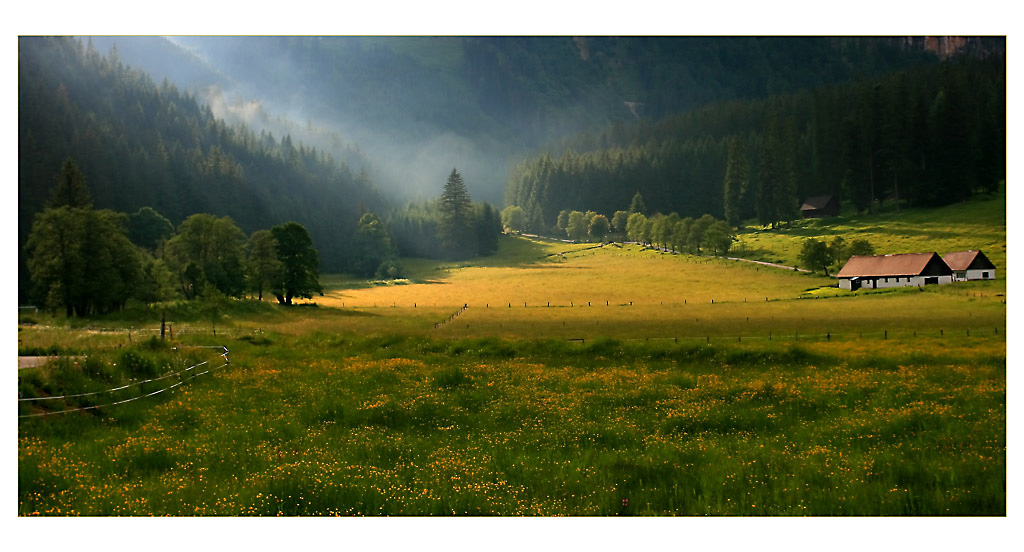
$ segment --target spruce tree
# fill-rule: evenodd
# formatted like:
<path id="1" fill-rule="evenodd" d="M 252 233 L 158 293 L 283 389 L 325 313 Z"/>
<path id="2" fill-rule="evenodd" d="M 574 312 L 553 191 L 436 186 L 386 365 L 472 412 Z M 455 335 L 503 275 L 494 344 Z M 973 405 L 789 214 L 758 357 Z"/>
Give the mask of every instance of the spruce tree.
<path id="1" fill-rule="evenodd" d="M 56 179 L 56 185 L 52 191 L 46 206 L 53 208 L 64 206 L 75 208 L 88 209 L 92 207 L 92 199 L 87 187 L 84 176 L 72 158 L 68 157 L 63 163 L 60 171 Z"/>
<path id="2" fill-rule="evenodd" d="M 472 206 L 469 194 L 458 171 L 453 168 L 445 184 L 443 192 L 440 198 L 441 216 L 441 221 L 438 231 L 438 238 L 446 255 L 453 258 L 461 258 L 469 255 L 472 251 L 474 243 L 472 232 L 473 222 Z"/>
<path id="3" fill-rule="evenodd" d="M 647 209 L 641 193 L 638 190 L 633 197 L 629 209 L 630 213 L 638 213 L 646 215 Z"/>
<path id="4" fill-rule="evenodd" d="M 723 208 L 725 217 L 729 225 L 734 227 L 738 226 L 741 220 L 741 199 L 748 182 L 748 171 L 746 154 L 740 137 L 736 135 L 730 142 L 724 185 L 724 203 Z"/>

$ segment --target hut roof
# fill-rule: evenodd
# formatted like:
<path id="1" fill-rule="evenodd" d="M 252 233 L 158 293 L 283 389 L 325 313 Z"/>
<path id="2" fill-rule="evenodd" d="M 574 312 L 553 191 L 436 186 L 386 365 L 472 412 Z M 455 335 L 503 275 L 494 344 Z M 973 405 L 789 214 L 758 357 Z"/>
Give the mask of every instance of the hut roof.
<path id="1" fill-rule="evenodd" d="M 832 197 L 831 195 L 820 196 L 808 197 L 800 209 L 801 211 L 808 210 L 814 210 L 823 209 L 827 207 L 831 201 Z"/>
<path id="2" fill-rule="evenodd" d="M 963 251 L 948 253 L 941 257 L 952 270 L 961 271 L 971 269 L 992 269 L 996 268 L 986 256 L 981 251 L 975 250 Z"/>
<path id="3" fill-rule="evenodd" d="M 939 275 L 952 274 L 951 270 L 937 253 L 924 253 L 899 254 L 875 256 L 852 256 L 842 268 L 837 276 L 841 278 L 858 277 L 882 277 L 922 275 L 926 273 L 930 275 Z"/>

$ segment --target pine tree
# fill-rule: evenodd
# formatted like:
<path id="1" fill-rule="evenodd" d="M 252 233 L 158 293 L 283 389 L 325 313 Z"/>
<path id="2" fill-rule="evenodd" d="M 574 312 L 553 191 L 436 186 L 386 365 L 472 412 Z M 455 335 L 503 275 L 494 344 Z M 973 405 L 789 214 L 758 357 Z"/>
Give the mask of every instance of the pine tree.
<path id="1" fill-rule="evenodd" d="M 630 213 L 638 213 L 646 215 L 647 209 L 642 196 L 638 190 L 633 197 L 629 209 Z"/>
<path id="2" fill-rule="evenodd" d="M 738 226 L 741 220 L 741 198 L 748 184 L 748 171 L 746 154 L 740 136 L 736 135 L 730 142 L 723 192 L 724 198 L 723 210 L 728 224 L 734 227 Z"/>
<path id="3" fill-rule="evenodd" d="M 52 191 L 46 207 L 54 208 L 64 206 L 87 209 L 92 207 L 92 199 L 87 187 L 84 176 L 72 158 L 68 157 L 63 163 L 60 171 L 56 179 L 56 185 Z"/>
<path id="4" fill-rule="evenodd" d="M 441 218 L 441 223 L 438 230 L 438 238 L 441 243 L 442 250 L 451 258 L 462 258 L 472 253 L 474 242 L 472 233 L 473 221 L 472 205 L 469 194 L 458 171 L 454 167 L 447 180 L 440 198 Z"/>

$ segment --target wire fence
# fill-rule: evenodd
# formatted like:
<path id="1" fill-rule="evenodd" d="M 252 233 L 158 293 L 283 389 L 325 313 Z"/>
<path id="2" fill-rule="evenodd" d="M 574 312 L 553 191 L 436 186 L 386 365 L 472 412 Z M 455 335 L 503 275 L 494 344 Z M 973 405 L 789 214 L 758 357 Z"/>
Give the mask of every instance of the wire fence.
<path id="1" fill-rule="evenodd" d="M 770 332 L 766 335 L 708 335 L 699 336 L 614 338 L 619 341 L 640 342 L 681 342 L 726 343 L 773 342 L 821 342 L 859 340 L 889 340 L 925 338 L 936 338 L 979 337 L 997 335 L 1005 335 L 1005 328 L 996 327 L 988 328 L 975 327 L 977 328 L 912 330 L 887 330 L 864 332 L 844 332 L 802 333 L 798 331 L 780 332 Z M 594 342 L 605 337 L 568 337 L 567 341 L 584 344 L 588 341 Z"/>
<path id="2" fill-rule="evenodd" d="M 111 394 L 138 386 L 141 394 L 131 397 L 98 405 L 90 405 L 56 411 L 50 411 L 27 414 L 20 414 L 17 418 L 30 418 L 92 410 L 124 404 L 153 396 L 174 389 L 193 379 L 229 365 L 228 348 L 224 346 L 194 346 L 188 348 L 205 348 L 222 349 L 223 351 L 219 356 L 224 362 L 217 366 L 210 367 L 210 361 L 204 361 L 177 372 L 173 372 L 159 377 L 133 382 L 117 387 L 103 390 L 55 396 L 18 398 L 18 403 L 36 403 L 54 400 L 61 400 Z M 144 384 L 171 379 L 178 377 L 178 381 L 154 391 L 142 392 Z M 199 372 L 199 368 L 207 366 L 206 370 Z"/>
<path id="3" fill-rule="evenodd" d="M 468 304 L 464 304 L 460 309 L 445 319 L 434 323 L 434 328 L 438 328 L 446 324 L 451 322 L 459 316 L 469 308 Z"/>

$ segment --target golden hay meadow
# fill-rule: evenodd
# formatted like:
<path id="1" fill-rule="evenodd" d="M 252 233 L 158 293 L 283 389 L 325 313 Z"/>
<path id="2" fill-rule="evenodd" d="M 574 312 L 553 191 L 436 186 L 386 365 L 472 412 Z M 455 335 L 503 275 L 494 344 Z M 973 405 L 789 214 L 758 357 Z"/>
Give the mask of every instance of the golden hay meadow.
<path id="1" fill-rule="evenodd" d="M 142 338 L 145 320 L 108 320 L 108 333 L 82 341 L 83 329 L 37 324 L 19 332 L 23 347 L 57 346 L 89 352 L 89 365 L 63 361 L 20 374 L 20 393 L 58 395 L 73 373 L 84 390 L 111 388 L 147 370 L 160 375 L 208 354 L 187 345 L 226 345 L 231 363 L 145 400 L 65 414 L 20 418 L 18 429 L 18 515 L 663 515 L 712 516 L 805 515 L 1006 515 L 1006 451 L 1005 281 L 820 297 L 827 278 L 738 262 L 659 253 L 628 245 L 594 248 L 507 238 L 502 262 L 417 266 L 405 285 L 368 285 L 335 278 L 316 308 L 227 310 L 214 320 L 201 316 L 176 320 L 176 346 Z M 104 404 L 96 397 L 19 406 L 19 415 Z M 137 333 L 130 344 L 123 338 L 126 323 Z"/>

